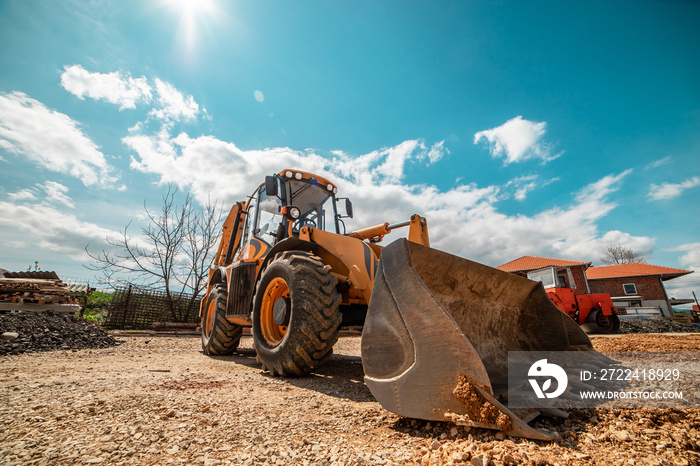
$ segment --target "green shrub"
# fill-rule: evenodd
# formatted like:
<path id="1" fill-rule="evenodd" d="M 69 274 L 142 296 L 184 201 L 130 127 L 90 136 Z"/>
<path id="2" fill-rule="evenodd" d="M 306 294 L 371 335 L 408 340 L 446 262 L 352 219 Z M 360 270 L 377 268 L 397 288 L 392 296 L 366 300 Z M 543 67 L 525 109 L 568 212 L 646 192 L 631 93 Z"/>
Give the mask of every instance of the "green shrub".
<path id="1" fill-rule="evenodd" d="M 106 317 L 108 310 L 108 308 L 112 300 L 112 293 L 108 293 L 100 291 L 94 291 L 88 296 L 87 305 L 84 311 L 83 317 L 87 320 L 96 324 L 97 325 L 101 325 Z"/>

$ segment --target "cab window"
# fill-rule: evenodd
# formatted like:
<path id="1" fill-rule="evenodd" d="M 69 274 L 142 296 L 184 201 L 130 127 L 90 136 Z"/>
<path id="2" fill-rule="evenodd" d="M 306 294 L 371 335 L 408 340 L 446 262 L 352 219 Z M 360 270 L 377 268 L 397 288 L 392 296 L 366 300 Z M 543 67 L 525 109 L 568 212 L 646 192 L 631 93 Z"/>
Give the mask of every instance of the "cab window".
<path id="1" fill-rule="evenodd" d="M 283 221 L 283 217 L 281 213 L 282 202 L 280 198 L 276 196 L 267 196 L 263 187 L 259 192 L 259 205 L 257 225 L 253 235 L 268 243 L 273 243 L 280 227 Z"/>
<path id="2" fill-rule="evenodd" d="M 557 286 L 555 279 L 555 268 L 547 268 L 530 272 L 526 275 L 528 279 L 541 282 L 545 288 L 549 288 Z"/>
<path id="3" fill-rule="evenodd" d="M 293 225 L 293 232 L 298 233 L 302 227 L 306 226 L 332 232 L 337 233 L 334 208 L 332 198 L 326 189 L 317 184 L 298 180 L 287 180 L 287 194 L 289 199 L 292 199 L 291 204 L 300 209 L 300 216 Z"/>

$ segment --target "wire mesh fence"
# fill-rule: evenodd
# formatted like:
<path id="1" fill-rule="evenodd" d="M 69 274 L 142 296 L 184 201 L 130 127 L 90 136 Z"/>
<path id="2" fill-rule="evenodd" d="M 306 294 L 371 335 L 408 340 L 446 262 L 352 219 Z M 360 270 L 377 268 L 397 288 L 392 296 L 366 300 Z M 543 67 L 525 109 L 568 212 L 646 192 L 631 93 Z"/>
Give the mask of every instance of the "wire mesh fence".
<path id="1" fill-rule="evenodd" d="M 104 324 L 105 328 L 122 330 L 129 329 L 138 330 L 147 329 L 157 322 L 184 323 L 199 323 L 199 299 L 188 294 L 182 293 L 167 295 L 164 291 L 140 288 L 134 285 L 126 287 L 120 287 L 115 290 Z"/>

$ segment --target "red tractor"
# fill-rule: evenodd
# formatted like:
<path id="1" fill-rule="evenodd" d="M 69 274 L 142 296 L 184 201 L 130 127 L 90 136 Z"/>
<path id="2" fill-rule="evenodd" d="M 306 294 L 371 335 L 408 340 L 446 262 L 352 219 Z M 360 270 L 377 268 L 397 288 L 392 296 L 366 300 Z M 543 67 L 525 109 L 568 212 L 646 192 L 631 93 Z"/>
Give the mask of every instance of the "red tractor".
<path id="1" fill-rule="evenodd" d="M 575 290 L 567 286 L 567 279 L 571 277 L 571 271 L 567 268 L 551 266 L 529 272 L 527 278 L 542 283 L 549 298 L 557 307 L 585 329 L 605 333 L 614 333 L 618 331 L 620 323 L 617 311 L 609 294 L 605 293 L 593 294 L 576 294 Z"/>

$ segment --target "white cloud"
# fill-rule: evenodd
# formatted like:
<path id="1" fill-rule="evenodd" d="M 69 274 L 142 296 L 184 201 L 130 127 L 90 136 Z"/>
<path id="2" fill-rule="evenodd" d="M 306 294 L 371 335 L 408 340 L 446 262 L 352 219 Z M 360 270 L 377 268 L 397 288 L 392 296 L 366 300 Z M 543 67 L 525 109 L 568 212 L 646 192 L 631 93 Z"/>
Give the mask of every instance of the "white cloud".
<path id="1" fill-rule="evenodd" d="M 664 282 L 668 295 L 675 298 L 684 299 L 692 298 L 692 294 L 693 290 L 700 299 L 700 242 L 684 244 L 670 250 L 680 252 L 686 252 L 679 259 L 679 263 L 680 267 L 686 270 L 693 270 L 694 273 Z"/>
<path id="2" fill-rule="evenodd" d="M 51 181 L 47 181 L 42 185 L 39 186 L 45 191 L 48 201 L 57 202 L 62 204 L 70 208 L 74 208 L 75 206 L 71 198 L 67 195 L 68 189 L 67 187 L 59 183 Z"/>
<path id="3" fill-rule="evenodd" d="M 22 241 L 15 241 L 9 240 L 11 241 L 4 241 L 3 244 L 7 247 L 13 249 L 21 249 L 25 248 L 29 246 L 26 242 Z"/>
<path id="4" fill-rule="evenodd" d="M 555 159 L 562 154 L 552 154 L 551 145 L 543 140 L 547 122 L 536 122 L 523 119 L 522 116 L 517 116 L 498 127 L 478 132 L 474 135 L 474 145 L 485 139 L 488 143 L 491 156 L 495 158 L 504 157 L 504 165 L 534 159 L 540 159 L 543 163 Z"/>
<path id="5" fill-rule="evenodd" d="M 26 188 L 14 193 L 8 193 L 8 197 L 13 201 L 32 200 L 36 199 L 36 190 L 32 188 Z"/>
<path id="6" fill-rule="evenodd" d="M 687 252 L 679 258 L 679 264 L 683 267 L 689 270 L 700 271 L 700 241 L 695 243 L 690 243 L 684 244 L 671 250 L 676 251 Z"/>
<path id="7" fill-rule="evenodd" d="M 21 205 L 0 201 L 0 225 L 7 225 L 23 232 L 30 237 L 37 239 L 31 243 L 36 248 L 62 253 L 77 261 L 85 261 L 89 259 L 84 250 L 85 246 L 89 243 L 97 249 L 108 246 L 104 238 L 118 239 L 118 233 L 89 222 L 85 222 L 71 215 L 45 204 L 25 204 Z M 23 219 L 18 223 L 17 219 Z"/>
<path id="8" fill-rule="evenodd" d="M 103 73 L 95 73 L 87 71 L 80 65 L 64 66 L 65 70 L 61 76 L 61 84 L 65 89 L 83 100 L 86 96 L 96 100 L 104 100 L 110 103 L 120 105 L 120 110 L 127 109 L 134 109 L 137 103 L 143 102 L 147 103 L 151 101 L 152 95 L 152 90 L 145 77 L 133 78 L 128 74 L 123 75 L 119 72 Z"/>
<path id="9" fill-rule="evenodd" d="M 403 177 L 405 165 L 410 159 L 414 162 L 428 160 L 430 164 L 435 163 L 450 152 L 444 146 L 444 140 L 433 144 L 429 150 L 422 139 L 405 141 L 393 147 L 385 148 L 359 156 L 352 156 L 340 151 L 333 152 L 338 157 L 333 162 L 336 170 L 342 175 L 358 179 L 398 183 Z"/>
<path id="10" fill-rule="evenodd" d="M 670 163 L 672 159 L 672 156 L 668 156 L 661 159 L 655 161 L 649 164 L 644 168 L 647 169 L 651 169 L 666 165 Z"/>
<path id="11" fill-rule="evenodd" d="M 580 191 L 577 195 L 577 199 L 582 202 L 592 197 L 595 198 L 602 198 L 619 189 L 619 183 L 627 176 L 632 173 L 633 169 L 629 169 L 618 175 L 608 175 L 591 184 L 584 190 Z"/>
<path id="12" fill-rule="evenodd" d="M 184 120 L 189 121 L 196 119 L 199 112 L 199 106 L 191 95 L 185 96 L 172 85 L 170 83 L 163 81 L 155 77 L 155 85 L 158 96 L 158 103 L 161 107 L 151 110 L 150 115 L 167 122 Z"/>
<path id="13" fill-rule="evenodd" d="M 527 198 L 528 193 L 536 189 L 544 187 L 559 180 L 559 178 L 553 178 L 549 180 L 541 181 L 539 179 L 539 175 L 534 174 L 532 175 L 525 175 L 516 178 L 506 183 L 505 188 L 510 188 L 514 190 L 513 197 L 519 201 L 523 201 Z M 508 193 L 503 198 L 509 198 Z"/>
<path id="14" fill-rule="evenodd" d="M 116 179 L 110 175 L 111 168 L 107 163 L 104 155 L 95 143 L 82 132 L 78 123 L 66 115 L 46 107 L 40 102 L 20 92 L 13 92 L 9 94 L 0 94 L 0 145 L 10 152 L 24 156 L 38 165 L 51 171 L 72 175 L 82 181 L 86 186 L 97 185 L 109 186 Z"/>
<path id="15" fill-rule="evenodd" d="M 398 183 L 403 176 L 404 167 L 408 160 L 422 160 L 429 151 L 423 142 L 418 140 L 406 141 L 396 146 L 379 150 L 357 157 L 352 157 L 339 151 L 335 152 L 335 158 L 330 160 L 310 151 L 297 151 L 287 148 L 272 148 L 248 151 L 241 150 L 235 144 L 222 141 L 210 136 L 203 136 L 193 139 L 183 132 L 173 139 L 164 127 L 157 135 L 132 134 L 121 140 L 138 155 L 132 158 L 131 167 L 137 170 L 158 175 L 162 183 L 174 183 L 193 191 L 198 200 L 205 201 L 211 190 L 213 195 L 228 202 L 244 199 L 252 188 L 250 181 L 289 168 L 307 169 L 335 179 L 339 174 L 346 179 L 352 179 L 362 186 L 383 183 Z M 220 176 L 223 169 L 225 176 Z"/>
<path id="16" fill-rule="evenodd" d="M 98 100 L 103 100 L 118 105 L 121 109 L 134 109 L 139 104 L 151 104 L 155 99 L 155 106 L 150 110 L 149 115 L 168 124 L 178 121 L 193 121 L 200 112 L 200 107 L 191 95 L 185 95 L 169 83 L 158 78 L 154 78 L 154 86 L 150 85 L 146 77 L 134 78 L 127 73 L 123 74 L 119 72 L 103 73 L 89 72 L 80 65 L 67 66 L 61 76 L 61 85 L 67 90 L 81 99 L 88 97 Z M 206 109 L 201 109 L 207 118 Z M 156 98 L 153 97 L 155 87 Z"/>
<path id="17" fill-rule="evenodd" d="M 41 189 L 47 197 L 41 201 L 47 204 L 54 202 L 62 204 L 70 208 L 74 208 L 75 206 L 71 198 L 67 195 L 68 189 L 67 187 L 59 183 L 51 181 L 47 181 L 43 184 L 37 183 L 35 187 L 23 189 L 15 193 L 8 193 L 8 197 L 14 202 L 23 201 L 33 201 L 37 200 Z"/>
<path id="18" fill-rule="evenodd" d="M 652 262 L 653 253 L 656 247 L 656 238 L 644 237 L 637 237 L 633 236 L 628 233 L 617 230 L 607 231 L 603 236 L 599 246 L 599 254 L 591 261 L 602 265 L 600 258 L 604 256 L 607 245 L 620 245 L 631 249 L 644 257 L 648 262 Z"/>
<path id="19" fill-rule="evenodd" d="M 431 164 L 435 163 L 441 160 L 443 156 L 450 153 L 449 150 L 444 147 L 444 140 L 436 143 L 429 149 L 427 156 Z"/>
<path id="20" fill-rule="evenodd" d="M 686 190 L 700 185 L 700 177 L 696 176 L 680 183 L 663 183 L 659 185 L 651 183 L 648 197 L 651 201 L 672 199 L 679 196 Z"/>
<path id="21" fill-rule="evenodd" d="M 210 136 L 202 136 L 194 139 L 183 133 L 172 139 L 166 129 L 155 135 L 134 134 L 121 139 L 125 144 L 137 154 L 132 160 L 131 168 L 142 172 L 157 174 L 161 183 L 174 183 L 185 189 L 190 189 L 199 201 L 205 202 L 211 191 L 213 197 L 229 203 L 246 198 L 254 188 L 250 180 L 263 180 L 264 176 L 289 168 L 297 167 L 302 169 L 322 166 L 324 161 L 320 156 L 298 152 L 285 148 L 276 148 L 252 151 L 243 151 L 231 143 L 222 141 Z"/>
<path id="22" fill-rule="evenodd" d="M 406 141 L 396 146 L 353 157 L 337 150 L 331 157 L 324 157 L 311 151 L 297 151 L 287 148 L 245 151 L 230 143 L 208 136 L 191 138 L 184 132 L 173 138 L 165 130 L 154 136 L 134 134 L 122 139 L 135 153 L 131 164 L 133 169 L 157 175 L 162 183 L 172 182 L 193 193 L 201 203 L 210 196 L 230 206 L 234 201 L 245 199 L 265 176 L 291 167 L 328 177 L 338 185 L 341 196 L 350 197 L 355 205 L 355 218 L 346 222 L 351 229 L 387 221 L 393 223 L 409 218 L 412 213 L 427 216 L 432 244 L 439 249 L 492 265 L 497 265 L 524 255 L 539 255 L 596 261 L 611 235 L 598 231 L 597 222 L 617 206 L 611 198 L 631 170 L 615 175 L 609 175 L 582 188 L 569 206 L 544 209 L 533 215 L 507 215 L 499 211 L 497 204 L 503 196 L 500 187 L 464 184 L 442 192 L 433 186 L 401 184 L 403 169 L 407 163 L 420 163 L 427 149 L 421 141 Z M 654 239 L 628 235 L 628 241 L 645 245 L 645 252 Z"/>
<path id="23" fill-rule="evenodd" d="M 525 175 L 514 179 L 510 181 L 506 184 L 506 188 L 511 187 L 515 188 L 514 198 L 519 201 L 525 200 L 527 196 L 527 193 L 533 190 L 537 187 L 537 181 L 538 175 Z"/>

